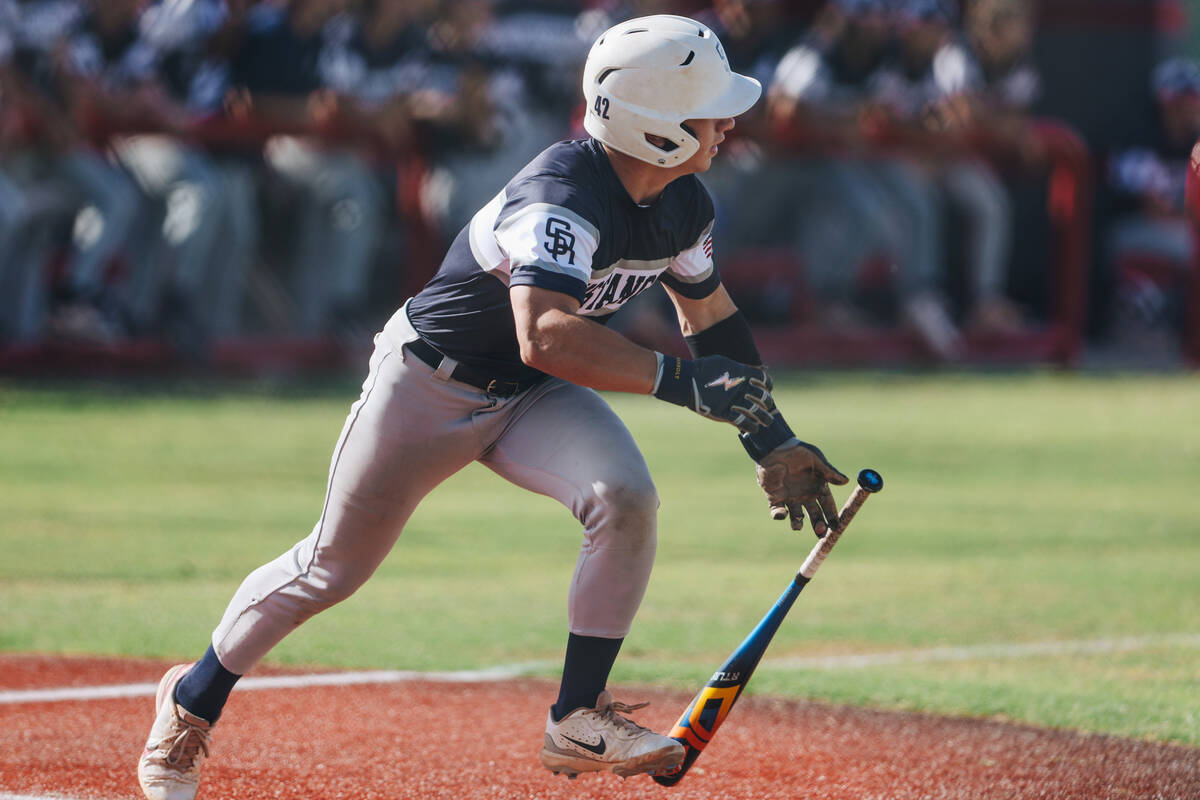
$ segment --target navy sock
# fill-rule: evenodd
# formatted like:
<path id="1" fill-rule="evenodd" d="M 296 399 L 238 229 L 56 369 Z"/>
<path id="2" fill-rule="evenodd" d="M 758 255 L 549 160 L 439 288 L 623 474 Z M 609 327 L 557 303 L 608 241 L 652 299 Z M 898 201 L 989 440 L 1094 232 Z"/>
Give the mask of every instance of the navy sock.
<path id="1" fill-rule="evenodd" d="M 559 696 L 551 712 L 556 721 L 579 707 L 593 708 L 599 695 L 605 689 L 608 677 L 624 639 L 581 636 L 571 633 L 568 639 Z"/>
<path id="2" fill-rule="evenodd" d="M 176 685 L 175 694 L 175 701 L 189 712 L 207 721 L 211 724 L 217 721 L 232 689 L 241 676 L 231 673 L 219 661 L 211 644 L 206 653 Z"/>

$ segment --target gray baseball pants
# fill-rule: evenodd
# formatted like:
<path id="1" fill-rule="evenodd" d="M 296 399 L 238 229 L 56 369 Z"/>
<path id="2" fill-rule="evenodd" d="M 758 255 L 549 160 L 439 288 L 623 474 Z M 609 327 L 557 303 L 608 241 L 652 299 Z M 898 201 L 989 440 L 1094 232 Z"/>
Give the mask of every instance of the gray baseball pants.
<path id="1" fill-rule="evenodd" d="M 583 526 L 583 543 L 569 590 L 569 631 L 582 635 L 613 638 L 625 637 L 647 586 L 656 547 L 657 494 L 646 465 L 627 428 L 597 393 L 552 377 L 512 398 L 497 398 L 448 377 L 454 362 L 444 361 L 436 371 L 402 348 L 416 336 L 402 307 L 378 336 L 360 398 L 353 404 L 333 454 L 323 513 L 310 535 L 276 559 L 252 572 L 237 590 L 213 636 L 213 647 L 225 668 L 244 675 L 298 624 L 349 596 L 370 577 L 395 544 L 409 516 L 427 492 L 473 461 L 479 461 L 519 487 L 555 498 L 570 509 Z"/>

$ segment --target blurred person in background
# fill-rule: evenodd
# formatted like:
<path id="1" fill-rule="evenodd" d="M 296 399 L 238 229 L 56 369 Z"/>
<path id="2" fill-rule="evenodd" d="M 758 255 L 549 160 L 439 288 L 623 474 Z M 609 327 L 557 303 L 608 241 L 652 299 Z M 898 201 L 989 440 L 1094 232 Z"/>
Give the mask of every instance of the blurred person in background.
<path id="1" fill-rule="evenodd" d="M 1006 188 L 986 161 L 971 152 L 966 136 L 972 131 L 970 61 L 966 48 L 953 35 L 958 12 L 949 0 L 901 0 L 896 11 L 897 47 L 893 60 L 875 77 L 875 95 L 881 107 L 890 115 L 889 126 L 909 150 L 928 155 L 923 164 L 948 204 L 965 223 L 963 263 L 968 291 L 968 327 L 983 332 L 1011 332 L 1021 327 L 1021 314 L 1005 294 L 1013 224 L 1011 204 Z"/>
<path id="2" fill-rule="evenodd" d="M 46 262 L 50 249 L 50 226 L 53 216 L 54 190 L 44 182 L 21 180 L 27 164 L 23 156 L 28 147 L 29 132 L 25 123 L 26 92 L 14 61 L 14 38 L 19 20 L 19 9 L 13 0 L 3 0 L 0 4 L 0 341 L 31 343 L 41 336 L 44 323 L 45 309 Z"/>
<path id="3" fill-rule="evenodd" d="M 409 147 L 414 137 L 413 122 L 422 114 L 420 95 L 429 75 L 428 29 L 437 9 L 437 0 L 362 0 L 355 15 L 347 18 L 347 25 L 321 55 L 320 74 L 325 85 L 336 92 L 345 116 L 354 115 L 360 128 L 370 127 L 373 134 L 390 147 Z"/>
<path id="4" fill-rule="evenodd" d="M 812 200 L 810 193 L 818 191 L 825 169 L 820 163 L 773 149 L 767 131 L 766 107 L 757 105 L 740 118 L 737 129 L 722 146 L 724 155 L 701 179 L 714 198 L 722 224 L 713 231 L 717 251 L 754 254 L 765 249 L 790 250 L 798 249 L 797 235 Z M 709 11 L 696 16 L 721 38 L 732 68 L 769 86 L 780 60 L 799 34 L 783 24 L 783 4 L 774 0 L 717 0 Z M 760 296 L 751 299 L 751 311 L 766 321 L 787 314 L 791 300 L 780 287 L 764 287 Z"/>
<path id="5" fill-rule="evenodd" d="M 100 96 L 122 94 L 143 79 L 148 68 L 144 50 L 121 33 L 122 7 L 111 12 L 101 3 L 91 5 L 70 0 L 22 0 L 15 28 L 16 61 L 34 108 L 38 134 L 30 153 L 29 174 L 58 184 L 74 216 L 71 239 L 50 327 L 53 336 L 111 344 L 124 335 L 122 302 L 109 287 L 107 272 L 128 241 L 140 209 L 140 195 L 130 178 L 107 157 L 100 143 L 88 140 L 88 131 L 81 127 Z M 137 274 L 125 276 L 125 294 L 144 277 Z"/>
<path id="6" fill-rule="evenodd" d="M 579 105 L 577 90 L 583 65 L 583 55 L 592 39 L 582 31 L 580 8 L 583 4 L 577 0 L 506 0 L 496 6 L 491 24 L 485 29 L 481 45 L 486 54 L 521 73 L 533 111 L 559 133 L 566 133 L 568 121 Z"/>
<path id="7" fill-rule="evenodd" d="M 513 47 L 511 30 L 503 35 L 494 0 L 462 0 L 444 4 L 431 32 L 431 67 L 427 88 L 419 97 L 435 130 L 434 168 L 422 195 L 425 209 L 444 232 L 456 231 L 506 183 L 512 172 L 568 131 L 566 109 L 540 104 L 530 78 L 529 59 Z M 577 75 L 588 42 L 575 39 L 574 63 L 555 66 L 553 60 L 546 65 Z M 552 55 L 564 52 L 557 47 Z"/>
<path id="8" fill-rule="evenodd" d="M 121 244 L 121 272 L 111 286 L 122 336 L 137 336 L 149 331 L 157 320 L 157 288 L 163 281 L 162 266 L 149 256 L 159 238 L 151 200 L 137 190 L 109 147 L 109 133 L 160 123 L 163 119 L 162 93 L 155 80 L 156 51 L 139 35 L 138 24 L 142 0 L 85 0 L 80 17 L 55 48 L 58 88 L 71 114 L 89 140 L 106 150 L 105 169 L 92 177 L 120 188 L 126 203 L 133 203 L 133 217 Z M 80 275 L 71 275 L 76 290 L 86 283 Z"/>
<path id="9" fill-rule="evenodd" d="M 1185 182 L 1192 150 L 1200 136 L 1200 67 L 1192 58 L 1178 57 L 1164 61 L 1155 68 L 1151 80 L 1154 103 L 1151 134 L 1114 151 L 1108 163 L 1108 180 L 1121 199 L 1120 215 L 1107 234 L 1107 257 L 1116 279 L 1115 338 L 1118 344 L 1142 349 L 1173 350 L 1182 321 L 1182 283 L 1193 266 L 1194 241 L 1185 206 Z"/>
<path id="10" fill-rule="evenodd" d="M 692 10 L 680 8 L 684 4 L 675 0 L 584 0 L 577 4 L 585 7 L 579 14 L 578 22 L 581 36 L 588 40 L 598 36 L 609 27 L 621 21 L 649 15 L 681 13 Z"/>
<path id="11" fill-rule="evenodd" d="M 289 263 L 292 307 L 291 333 L 307 338 L 333 334 L 356 341 L 366 337 L 363 319 L 370 270 L 383 221 L 384 202 L 381 189 L 364 154 L 349 145 L 326 145 L 306 136 L 287 135 L 270 138 L 262 152 L 270 177 L 279 182 L 296 207 L 289 218 L 291 235 L 283 237 Z M 288 0 L 252 5 L 238 21 L 230 58 L 230 92 L 225 104 L 235 119 L 251 117 L 298 131 L 317 131 L 345 127 L 344 103 L 321 75 L 322 58 L 339 28 L 329 25 L 343 8 L 332 0 Z"/>
<path id="12" fill-rule="evenodd" d="M 705 23 L 720 36 L 731 65 L 766 85 L 771 80 L 779 60 L 794 42 L 798 32 L 789 26 L 785 15 L 787 3 L 782 0 L 714 0 L 710 10 L 696 15 L 697 20 Z"/>
<path id="13" fill-rule="evenodd" d="M 806 278 L 819 300 L 824 323 L 838 329 L 854 329 L 868 323 L 852 301 L 860 269 L 869 256 L 881 254 L 892 262 L 891 276 L 904 322 L 916 333 L 934 358 L 950 361 L 962 355 L 961 334 L 947 312 L 938 288 L 942 262 L 940 205 L 935 187 L 911 156 L 879 148 L 882 110 L 875 96 L 877 75 L 887 62 L 892 30 L 889 10 L 883 0 L 832 0 L 811 31 L 784 56 L 776 71 L 767 102 L 773 126 L 788 128 L 812 149 L 810 178 L 797 187 L 797 197 L 808 213 L 801 213 L 799 234 Z"/>
<path id="14" fill-rule="evenodd" d="M 696 18 L 711 28 L 721 39 L 733 68 L 758 80 L 765 86 L 769 85 L 781 59 L 800 34 L 800 30 L 790 27 L 785 16 L 785 3 L 778 0 L 716 0 L 709 11 L 698 14 Z M 705 183 L 718 183 L 731 166 L 756 173 L 756 177 L 766 177 L 760 171 L 770 165 L 767 116 L 763 108 L 756 106 L 739 121 L 738 131 L 726 146 L 727 156 L 716 165 L 716 173 L 705 174 Z M 728 212 L 738 216 L 751 216 L 731 204 Z"/>
<path id="15" fill-rule="evenodd" d="M 154 266 L 142 270 L 146 278 L 128 304 L 136 332 L 165 333 L 183 352 L 200 357 L 214 338 L 236 336 L 244 281 L 255 246 L 253 188 L 247 181 L 226 173 L 205 152 L 181 140 L 198 118 L 213 111 L 221 96 L 213 87 L 206 44 L 225 19 L 226 11 L 216 0 L 159 0 L 137 14 L 138 3 L 125 0 L 127 34 L 147 50 L 153 62 L 138 92 L 143 102 L 117 111 L 134 118 L 109 120 L 117 127 L 128 127 L 134 132 L 114 138 L 112 149 L 153 206 L 130 248 L 130 260 Z M 101 106 L 96 112 L 109 116 L 114 111 Z"/>
<path id="16" fill-rule="evenodd" d="M 1010 158 L 1015 156 L 1019 166 L 1038 168 L 1044 166 L 1045 153 L 1034 127 L 1033 108 L 1041 93 L 1041 78 L 1032 59 L 1035 27 L 1034 12 L 1031 0 L 969 0 L 965 10 L 964 35 L 968 58 L 968 84 L 971 118 L 976 130 L 985 134 L 988 145 Z"/>

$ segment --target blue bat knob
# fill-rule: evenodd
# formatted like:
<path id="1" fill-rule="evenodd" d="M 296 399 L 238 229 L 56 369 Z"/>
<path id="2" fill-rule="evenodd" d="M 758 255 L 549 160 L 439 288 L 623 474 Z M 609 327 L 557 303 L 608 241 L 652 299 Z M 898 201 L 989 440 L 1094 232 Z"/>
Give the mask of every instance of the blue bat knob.
<path id="1" fill-rule="evenodd" d="M 883 480 L 880 474 L 876 471 L 872 469 L 864 469 L 859 472 L 857 479 L 858 484 L 866 491 L 872 493 L 879 492 L 883 487 Z"/>

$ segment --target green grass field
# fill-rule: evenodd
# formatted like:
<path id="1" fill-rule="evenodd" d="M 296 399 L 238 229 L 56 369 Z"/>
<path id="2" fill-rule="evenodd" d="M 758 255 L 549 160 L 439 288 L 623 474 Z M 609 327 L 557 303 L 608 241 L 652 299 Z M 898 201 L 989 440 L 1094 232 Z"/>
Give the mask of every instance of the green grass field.
<path id="1" fill-rule="evenodd" d="M 959 376 L 825 373 L 781 380 L 780 404 L 801 436 L 819 443 L 841 469 L 879 468 L 888 487 L 871 501 L 785 622 L 750 690 L 874 706 L 1012 718 L 1040 724 L 1200 744 L 1200 380 L 1194 377 L 1100 377 L 1032 373 Z M 199 388 L 0 384 L 0 650 L 175 657 L 197 657 L 232 591 L 245 574 L 307 534 L 319 512 L 332 445 L 358 386 L 351 380 L 278 391 L 239 383 Z M 277 663 L 446 670 L 529 662 L 532 673 L 555 675 L 565 633 L 565 597 L 579 539 L 575 521 L 552 501 L 512 488 L 483 468 L 472 467 L 428 497 L 377 576 L 351 600 L 308 623 L 271 655 Z M 709 675 L 783 590 L 813 541 L 769 520 L 750 465 L 728 429 L 649 398 L 611 397 L 645 451 L 662 497 L 659 556 L 650 589 L 613 681 L 695 687 Z M 1114 652 L 1006 650 L 1013 645 L 1130 639 Z M 816 665 L 814 657 L 911 652 L 875 665 Z M 929 658 L 929 648 L 997 645 L 996 649 Z"/>

